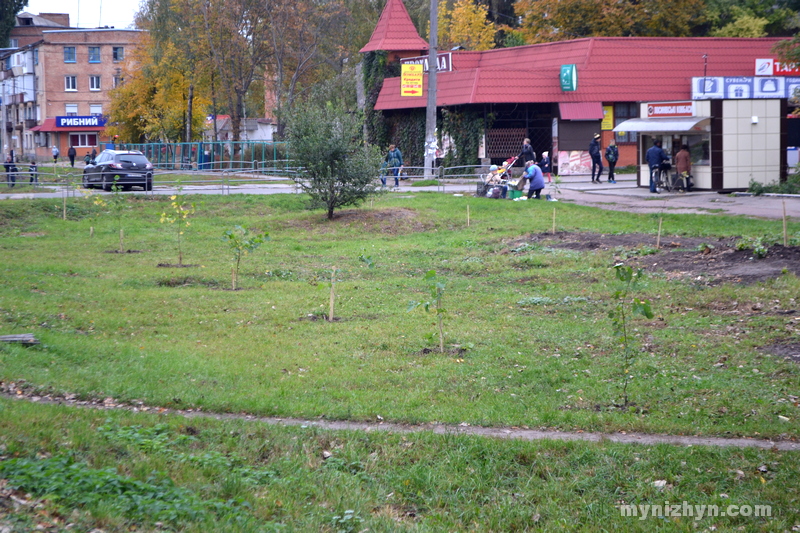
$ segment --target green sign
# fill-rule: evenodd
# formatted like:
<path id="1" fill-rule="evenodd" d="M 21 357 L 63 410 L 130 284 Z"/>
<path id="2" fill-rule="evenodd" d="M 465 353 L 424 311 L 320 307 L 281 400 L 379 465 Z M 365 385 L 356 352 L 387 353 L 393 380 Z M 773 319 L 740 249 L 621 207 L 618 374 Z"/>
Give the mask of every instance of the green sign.
<path id="1" fill-rule="evenodd" d="M 570 64 L 568 65 L 562 65 L 560 73 L 560 85 L 562 91 L 575 91 L 577 88 L 577 69 L 575 64 Z"/>

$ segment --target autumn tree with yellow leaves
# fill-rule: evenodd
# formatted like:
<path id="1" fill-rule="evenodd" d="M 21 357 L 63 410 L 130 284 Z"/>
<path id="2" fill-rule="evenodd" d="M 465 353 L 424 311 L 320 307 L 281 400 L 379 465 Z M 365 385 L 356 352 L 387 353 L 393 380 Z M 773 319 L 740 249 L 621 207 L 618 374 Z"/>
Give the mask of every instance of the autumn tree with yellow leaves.
<path id="1" fill-rule="evenodd" d="M 476 3 L 472 0 L 458 0 L 451 7 L 447 0 L 439 2 L 438 15 L 438 42 L 441 50 L 447 50 L 459 46 L 465 49 L 479 51 L 488 50 L 494 47 L 494 38 L 497 30 L 494 24 L 487 19 L 488 8 L 484 5 Z"/>

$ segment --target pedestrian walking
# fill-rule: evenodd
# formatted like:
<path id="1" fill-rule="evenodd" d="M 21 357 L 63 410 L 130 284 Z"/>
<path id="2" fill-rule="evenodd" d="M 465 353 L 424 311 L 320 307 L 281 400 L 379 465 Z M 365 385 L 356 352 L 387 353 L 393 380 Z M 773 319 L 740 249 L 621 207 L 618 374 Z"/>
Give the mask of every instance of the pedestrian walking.
<path id="1" fill-rule="evenodd" d="M 55 164 L 57 164 L 59 155 L 60 155 L 60 152 L 57 146 L 53 145 L 51 151 L 53 158 L 54 165 Z"/>
<path id="2" fill-rule="evenodd" d="M 69 157 L 71 167 L 74 168 L 75 164 L 76 151 L 74 147 L 75 146 L 70 146 L 68 150 L 68 159 Z"/>
<path id="3" fill-rule="evenodd" d="M 600 141 L 601 137 L 600 133 L 595 133 L 589 147 L 589 154 L 592 160 L 592 183 L 600 183 L 600 178 L 603 170 Z"/>
<path id="4" fill-rule="evenodd" d="M 615 167 L 619 157 L 618 147 L 616 145 L 615 139 L 612 138 L 608 146 L 605 151 L 605 157 L 607 161 L 609 166 L 608 175 L 608 182 L 613 184 L 616 183 L 615 178 Z"/>

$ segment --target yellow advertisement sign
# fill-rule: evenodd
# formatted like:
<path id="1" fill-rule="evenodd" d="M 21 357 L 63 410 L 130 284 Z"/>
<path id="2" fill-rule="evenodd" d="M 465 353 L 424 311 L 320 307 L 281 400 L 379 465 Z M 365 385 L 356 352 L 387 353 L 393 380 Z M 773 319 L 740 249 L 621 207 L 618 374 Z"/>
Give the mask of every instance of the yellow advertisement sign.
<path id="1" fill-rule="evenodd" d="M 422 96 L 423 92 L 423 64 L 401 64 L 401 96 Z"/>
<path id="2" fill-rule="evenodd" d="M 613 130 L 614 126 L 614 117 L 613 106 L 603 106 L 603 118 L 601 124 L 601 130 Z"/>

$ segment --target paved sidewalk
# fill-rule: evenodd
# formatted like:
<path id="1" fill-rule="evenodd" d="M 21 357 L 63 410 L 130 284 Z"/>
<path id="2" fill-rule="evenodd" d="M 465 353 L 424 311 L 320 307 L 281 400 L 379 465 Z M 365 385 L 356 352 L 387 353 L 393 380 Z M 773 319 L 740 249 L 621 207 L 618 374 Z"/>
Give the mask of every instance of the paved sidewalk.
<path id="1" fill-rule="evenodd" d="M 558 186 L 548 185 L 543 192 L 558 200 L 610 210 L 640 213 L 656 213 L 725 214 L 774 219 L 782 219 L 784 206 L 788 217 L 800 221 L 800 197 L 737 196 L 704 191 L 685 193 L 669 193 L 651 194 L 647 187 L 637 187 L 635 174 L 616 175 L 617 184 L 604 183 L 592 184 L 589 176 L 562 176 Z M 475 192 L 477 180 L 464 179 L 441 186 L 414 187 L 412 183 L 401 181 L 399 189 L 389 189 L 389 194 L 408 194 L 418 192 L 438 192 L 472 197 Z M 290 179 L 273 179 L 268 183 L 248 183 L 226 187 L 227 194 L 282 194 L 299 192 Z M 0 187 L 0 199 L 62 198 L 62 189 L 55 188 L 50 192 L 20 194 L 6 193 Z M 207 185 L 192 184 L 183 187 L 183 192 L 190 194 L 223 194 L 221 184 Z M 175 188 L 156 185 L 152 194 L 161 195 L 175 194 Z M 72 190 L 70 196 L 80 196 L 80 192 Z M 94 194 L 109 194 L 93 188 Z M 137 190 L 126 194 L 143 194 Z M 496 201 L 488 198 L 483 201 Z"/>

